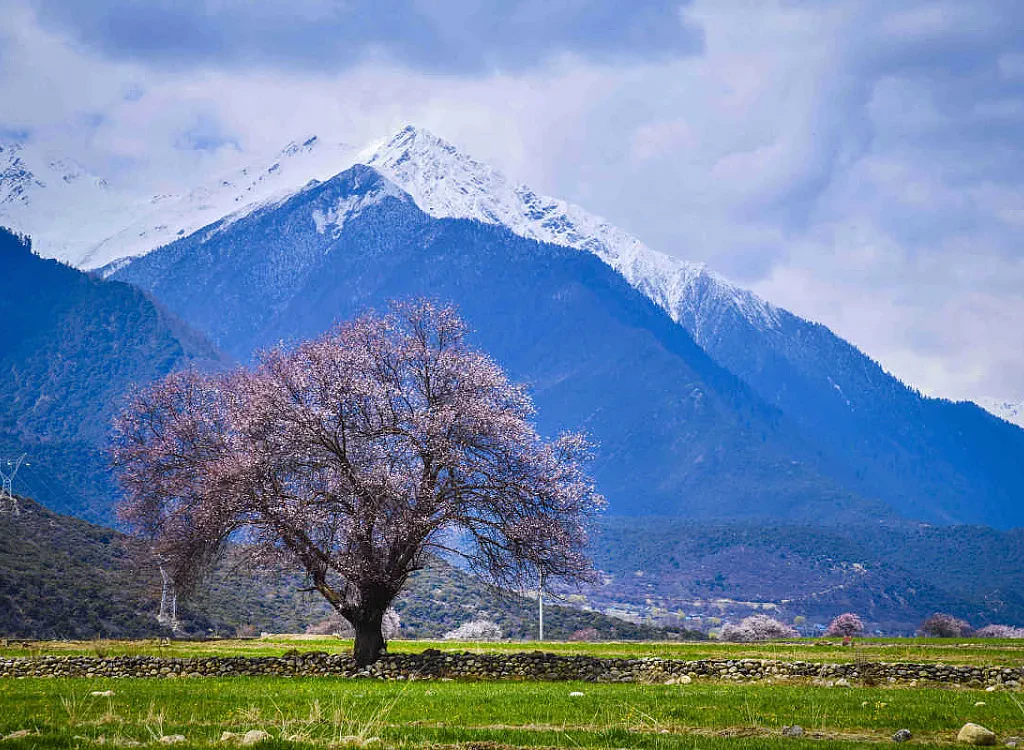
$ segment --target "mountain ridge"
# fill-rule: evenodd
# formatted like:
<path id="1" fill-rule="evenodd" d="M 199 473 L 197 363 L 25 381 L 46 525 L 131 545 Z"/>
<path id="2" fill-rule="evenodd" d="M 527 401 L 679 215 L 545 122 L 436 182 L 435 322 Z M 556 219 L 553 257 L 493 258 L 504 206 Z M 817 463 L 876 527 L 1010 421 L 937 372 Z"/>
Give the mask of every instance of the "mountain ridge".
<path id="1" fill-rule="evenodd" d="M 195 188 L 176 194 L 158 194 L 142 199 L 117 193 L 115 204 L 132 207 L 119 213 L 111 208 L 109 194 L 96 212 L 106 218 L 99 222 L 87 216 L 90 240 L 67 239 L 83 226 L 83 211 L 74 212 L 74 232 L 61 231 L 57 240 L 49 240 L 49 226 L 4 209 L 4 191 L 25 190 L 18 184 L 35 175 L 24 169 L 4 168 L 4 144 L 0 144 L 0 222 L 34 235 L 45 255 L 55 255 L 89 268 L 114 267 L 230 215 L 242 215 L 296 191 L 311 180 L 322 181 L 360 162 L 376 167 L 407 191 L 427 214 L 438 217 L 471 218 L 490 223 L 502 223 L 520 235 L 596 253 L 685 326 L 702 346 L 711 347 L 724 312 L 735 312 L 757 329 L 767 331 L 779 327 L 781 315 L 793 315 L 708 269 L 705 264 L 685 261 L 652 249 L 624 231 L 570 203 L 539 194 L 524 184 L 514 182 L 424 129 L 409 125 L 390 138 L 382 139 L 361 149 L 314 135 L 292 141 L 278 152 L 215 176 Z M 39 156 L 36 161 L 62 170 L 67 183 L 93 182 L 104 186 L 102 193 L 114 193 L 101 178 L 78 179 L 88 172 L 68 159 Z M 6 153 L 18 155 L 24 148 L 22 143 L 6 144 Z M 45 218 L 50 222 L 61 222 L 60 212 L 50 211 Z M 1024 418 L 1011 416 L 1009 421 L 1024 428 Z M 410 169 L 417 161 L 429 164 L 428 168 Z M 995 399 L 976 400 L 986 409 Z M 449 189 L 438 188 L 446 180 L 455 186 Z"/>
<path id="2" fill-rule="evenodd" d="M 678 512 L 682 507 L 699 516 L 762 513 L 769 507 L 784 515 L 844 517 L 849 513 L 885 513 L 883 506 L 835 487 L 816 467 L 816 451 L 797 436 L 783 417 L 713 360 L 659 308 L 593 254 L 520 237 L 504 227 L 465 219 L 438 219 L 428 216 L 374 168 L 358 165 L 328 181 L 301 190 L 286 201 L 207 228 L 120 268 L 113 277 L 140 285 L 243 362 L 260 349 L 317 335 L 334 323 L 392 299 L 425 295 L 455 302 L 475 330 L 474 338 L 519 381 L 530 384 L 538 405 L 538 418 L 546 434 L 577 427 L 589 430 L 603 447 L 595 470 L 601 488 L 621 513 Z"/>

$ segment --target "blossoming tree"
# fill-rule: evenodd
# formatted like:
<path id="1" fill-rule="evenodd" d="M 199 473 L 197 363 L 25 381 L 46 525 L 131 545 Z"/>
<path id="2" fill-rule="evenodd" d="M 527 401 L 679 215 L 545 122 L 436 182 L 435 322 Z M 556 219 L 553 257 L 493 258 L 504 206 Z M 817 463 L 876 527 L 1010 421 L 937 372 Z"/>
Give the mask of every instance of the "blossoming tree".
<path id="1" fill-rule="evenodd" d="M 278 349 L 262 355 L 255 366 L 224 374 L 177 373 L 136 394 L 116 422 L 112 453 L 126 497 L 119 511 L 123 519 L 149 539 L 179 588 L 195 585 L 230 540 L 246 541 L 259 554 L 292 564 L 355 630 L 355 657 L 360 664 L 373 663 L 386 648 L 381 620 L 412 572 L 422 567 L 431 554 L 459 554 L 490 581 L 522 588 L 538 580 L 579 580 L 592 570 L 585 554 L 587 521 L 604 503 L 583 467 L 590 450 L 583 436 L 571 432 L 551 441 L 541 439 L 532 423 L 533 405 L 523 387 L 511 383 L 497 364 L 466 341 L 467 328 L 453 308 L 425 301 L 393 304 L 386 316 L 368 314 L 290 350 Z"/>
<path id="2" fill-rule="evenodd" d="M 862 621 L 857 614 L 848 612 L 839 615 L 832 620 L 825 633 L 826 636 L 838 636 L 846 638 L 850 638 L 861 635 L 864 631 L 864 626 Z"/>

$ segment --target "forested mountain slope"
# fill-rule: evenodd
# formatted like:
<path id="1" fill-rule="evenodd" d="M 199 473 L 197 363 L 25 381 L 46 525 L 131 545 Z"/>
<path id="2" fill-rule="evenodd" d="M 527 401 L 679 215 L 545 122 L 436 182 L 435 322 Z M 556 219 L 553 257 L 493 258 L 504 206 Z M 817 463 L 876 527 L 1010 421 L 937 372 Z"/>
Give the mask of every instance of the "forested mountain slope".
<path id="1" fill-rule="evenodd" d="M 18 486 L 55 508 L 93 519 L 110 518 L 114 497 L 105 449 L 112 416 L 132 384 L 145 384 L 177 368 L 222 366 L 225 360 L 208 341 L 131 284 L 102 280 L 55 261 L 33 255 L 29 240 L 0 228 L 0 321 L 4 333 L 0 353 L 0 455 L 5 461 L 25 453 L 27 463 L 18 474 Z"/>

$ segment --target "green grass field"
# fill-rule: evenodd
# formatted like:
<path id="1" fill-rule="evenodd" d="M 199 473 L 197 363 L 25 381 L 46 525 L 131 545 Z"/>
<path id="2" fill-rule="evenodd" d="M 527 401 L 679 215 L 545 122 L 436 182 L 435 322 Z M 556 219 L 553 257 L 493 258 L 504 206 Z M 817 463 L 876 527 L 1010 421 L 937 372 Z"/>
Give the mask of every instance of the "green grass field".
<path id="1" fill-rule="evenodd" d="M 798 641 L 756 644 L 739 644 L 715 642 L 619 642 L 615 643 L 509 642 L 486 643 L 439 641 L 390 641 L 389 650 L 395 653 L 421 651 L 428 648 L 456 651 L 511 652 L 537 649 L 560 654 L 584 654 L 606 657 L 659 657 L 691 660 L 749 658 L 841 663 L 862 659 L 875 661 L 1014 666 L 1024 665 L 1024 641 L 987 639 L 961 640 L 939 639 L 858 639 L 855 648 L 843 647 L 839 640 L 802 639 Z M 42 654 L 109 655 L 156 655 L 172 657 L 203 656 L 279 656 L 292 648 L 300 651 L 351 652 L 351 642 L 334 638 L 312 638 L 269 637 L 249 640 L 175 641 L 163 646 L 159 640 L 139 641 L 78 641 L 16 642 L 6 647 L 0 645 L 0 656 L 28 656 Z"/>
<path id="2" fill-rule="evenodd" d="M 187 739 L 175 747 L 230 748 L 233 742 L 220 740 L 223 732 L 266 731 L 271 738 L 259 748 L 339 747 L 501 749 L 522 747 L 747 750 L 755 748 L 854 748 L 890 744 L 893 732 L 904 727 L 914 733 L 913 747 L 934 747 L 954 745 L 957 729 L 970 720 L 997 732 L 1001 744 L 1010 736 L 1024 736 L 1024 694 L 940 687 L 830 687 L 791 682 L 749 684 L 700 680 L 684 685 L 609 684 L 552 682 L 375 681 L 332 678 L 278 678 L 242 677 L 187 680 L 35 679 L 0 680 L 0 736 L 28 729 L 28 736 L 0 741 L 0 748 L 85 747 L 149 745 L 162 748 L 159 738 L 178 734 Z M 122 654 L 197 655 L 279 655 L 290 649 L 344 652 L 351 644 L 337 639 L 299 639 L 280 637 L 241 641 L 177 642 L 162 647 L 158 641 L 12 643 L 0 651 L 3 655 L 76 654 L 99 656 Z M 804 641 L 784 644 L 657 643 L 539 644 L 545 651 L 613 656 L 656 656 L 692 659 L 745 657 L 837 661 L 854 658 L 837 642 Z M 1012 641 L 863 640 L 857 647 L 862 656 L 881 660 L 1014 665 L 1022 663 L 1022 646 Z M 471 643 L 394 641 L 392 651 L 414 651 L 430 648 L 490 651 L 530 650 L 538 643 Z M 807 733 L 800 739 L 782 736 L 783 726 L 799 723 Z M 91 695 L 111 689 L 112 696 Z"/>
<path id="3" fill-rule="evenodd" d="M 223 731 L 265 730 L 274 739 L 260 747 L 360 745 L 355 739 L 381 738 L 383 747 L 405 747 L 728 748 L 781 747 L 848 748 L 889 741 L 894 731 L 904 727 L 915 733 L 914 746 L 950 744 L 962 723 L 975 720 L 1004 737 L 1024 734 L 1024 705 L 1015 694 L 978 691 L 905 688 L 830 688 L 801 685 L 749 685 L 706 682 L 672 686 L 518 682 L 396 682 L 271 678 L 209 679 L 187 681 L 31 679 L 0 681 L 0 734 L 30 729 L 31 736 L 3 742 L 3 747 L 82 747 L 109 744 L 156 743 L 161 736 L 181 734 L 192 747 L 228 746 L 219 741 Z M 802 740 L 780 736 L 782 726 L 799 723 L 808 733 Z M 113 696 L 95 697 L 90 692 L 112 690 Z"/>

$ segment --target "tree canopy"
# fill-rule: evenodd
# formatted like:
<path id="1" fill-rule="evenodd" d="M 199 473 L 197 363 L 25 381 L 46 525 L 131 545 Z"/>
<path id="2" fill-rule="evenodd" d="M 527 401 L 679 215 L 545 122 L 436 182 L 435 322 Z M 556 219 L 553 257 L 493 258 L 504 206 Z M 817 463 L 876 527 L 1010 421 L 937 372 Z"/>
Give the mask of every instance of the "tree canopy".
<path id="1" fill-rule="evenodd" d="M 454 308 L 423 300 L 393 304 L 386 315 L 367 314 L 292 349 L 279 348 L 261 355 L 255 367 L 206 375 L 192 370 L 176 373 L 135 394 L 115 426 L 113 457 L 126 496 L 120 515 L 151 541 L 178 586 L 187 587 L 199 579 L 231 538 L 245 539 L 265 559 L 284 560 L 304 570 L 314 588 L 356 629 L 356 659 L 369 664 L 385 649 L 380 620 L 413 571 L 422 568 L 429 554 L 458 555 L 491 581 L 516 588 L 534 584 L 541 573 L 546 580 L 579 580 L 592 570 L 586 554 L 587 520 L 604 505 L 584 467 L 591 449 L 583 435 L 571 432 L 545 441 L 532 424 L 533 405 L 524 387 L 512 383 L 494 361 L 468 344 L 467 327 Z"/>

